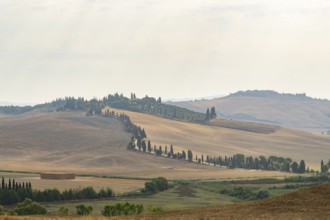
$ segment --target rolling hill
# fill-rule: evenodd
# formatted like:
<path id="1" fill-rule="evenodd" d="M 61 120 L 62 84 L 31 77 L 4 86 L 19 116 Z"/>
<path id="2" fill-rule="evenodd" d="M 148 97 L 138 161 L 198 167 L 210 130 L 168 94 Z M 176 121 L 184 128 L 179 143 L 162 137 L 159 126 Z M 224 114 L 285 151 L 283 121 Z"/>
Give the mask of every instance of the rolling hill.
<path id="1" fill-rule="evenodd" d="M 315 99 L 308 97 L 304 94 L 299 94 L 295 95 L 291 94 L 282 94 L 272 91 L 247 91 L 245 92 L 238 92 L 225 97 L 209 100 L 177 102 L 170 102 L 170 104 L 201 112 L 205 112 L 207 108 L 215 106 L 218 117 L 227 119 L 251 121 L 278 125 L 290 128 L 316 132 L 327 132 L 330 128 L 330 101 L 326 100 Z"/>
<path id="2" fill-rule="evenodd" d="M 114 119 L 97 116 L 85 116 L 85 112 L 74 111 L 56 112 L 49 112 L 33 111 L 28 113 L 13 116 L 1 115 L 0 120 L 0 170 L 11 170 L 41 172 L 45 171 L 64 172 L 74 172 L 80 174 L 88 174 L 104 176 L 118 176 L 148 178 L 164 176 L 170 179 L 222 179 L 240 177 L 269 176 L 286 176 L 291 174 L 284 173 L 260 171 L 251 173 L 244 170 L 234 170 L 215 168 L 211 166 L 204 166 L 193 163 L 156 156 L 126 150 L 132 134 L 125 132 L 121 123 Z M 142 118 L 154 126 L 148 128 L 151 133 L 157 131 L 159 126 L 172 126 L 174 121 L 144 114 L 131 113 Z M 167 142 L 174 142 L 173 130 L 160 134 Z M 194 124 L 182 123 L 181 132 L 189 132 L 189 126 Z M 165 132 L 161 128 L 159 132 Z M 188 126 L 186 131 L 185 125 Z"/>
<path id="3" fill-rule="evenodd" d="M 328 161 L 330 136 L 305 132 L 269 125 L 245 122 L 237 122 L 227 121 L 221 125 L 217 120 L 211 121 L 210 125 L 190 123 L 172 120 L 150 115 L 113 109 L 116 111 L 123 112 L 128 115 L 134 123 L 144 128 L 153 145 L 158 145 L 166 146 L 174 145 L 175 150 L 192 150 L 195 157 L 196 153 L 199 157 L 203 154 L 213 156 L 225 155 L 230 156 L 237 153 L 242 153 L 246 155 L 258 156 L 261 155 L 270 156 L 270 155 L 286 157 L 290 157 L 298 161 L 304 159 L 308 166 L 318 169 L 321 159 Z M 253 127 L 257 128 L 251 131 L 244 129 Z M 222 125 L 227 123 L 227 128 Z"/>

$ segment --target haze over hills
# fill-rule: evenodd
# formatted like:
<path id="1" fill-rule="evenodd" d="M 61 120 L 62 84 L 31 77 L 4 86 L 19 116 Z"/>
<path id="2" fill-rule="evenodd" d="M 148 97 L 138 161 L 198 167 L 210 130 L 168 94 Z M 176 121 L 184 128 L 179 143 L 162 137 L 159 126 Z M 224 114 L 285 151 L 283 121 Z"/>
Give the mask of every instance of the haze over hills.
<path id="1" fill-rule="evenodd" d="M 236 120 L 241 120 L 275 124 L 290 128 L 299 129 L 309 131 L 326 132 L 330 127 L 330 101 L 326 100 L 316 99 L 309 97 L 304 94 L 281 94 L 274 91 L 242 91 L 220 98 L 209 100 L 203 100 L 179 102 L 170 102 L 170 104 L 186 108 L 200 112 L 205 112 L 207 108 L 215 106 L 218 117 Z"/>

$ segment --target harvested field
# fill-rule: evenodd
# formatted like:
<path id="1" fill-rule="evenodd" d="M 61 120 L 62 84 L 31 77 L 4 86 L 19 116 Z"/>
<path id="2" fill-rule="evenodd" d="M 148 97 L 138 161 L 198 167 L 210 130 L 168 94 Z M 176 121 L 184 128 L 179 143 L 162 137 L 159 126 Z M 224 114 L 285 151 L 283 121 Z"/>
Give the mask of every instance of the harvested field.
<path id="1" fill-rule="evenodd" d="M 91 186 L 97 191 L 103 188 L 110 188 L 116 193 L 114 194 L 119 194 L 134 191 L 143 188 L 146 181 L 142 180 L 126 179 L 99 178 L 91 177 L 76 177 L 76 179 L 65 180 L 61 180 L 41 179 L 38 174 L 32 174 L 12 173 L 0 172 L 0 177 L 4 177 L 7 179 L 11 178 L 19 182 L 31 182 L 33 189 L 40 189 L 38 190 L 51 189 L 56 188 L 62 191 L 66 189 L 80 189 L 86 187 Z"/>
<path id="2" fill-rule="evenodd" d="M 270 177 L 281 177 L 292 175 L 287 173 L 240 170 L 232 170 L 171 159 L 150 155 L 140 152 L 127 151 L 127 145 L 130 141 L 131 135 L 125 131 L 120 122 L 114 119 L 102 117 L 86 117 L 84 112 L 54 112 L 50 113 L 36 112 L 26 114 L 0 118 L 0 169 L 5 170 L 42 172 L 58 172 L 105 176 L 114 176 L 146 178 L 152 178 L 163 176 L 170 180 L 179 179 L 232 179 Z M 203 126 L 201 131 L 209 136 L 194 136 L 202 134 L 195 132 L 201 125 L 177 122 L 147 115 L 134 113 L 128 113 L 133 115 L 133 121 L 146 127 L 148 135 L 151 139 L 153 144 L 168 144 L 173 143 L 176 151 L 180 150 L 180 146 L 184 146 L 185 151 L 189 145 L 194 152 L 201 152 L 199 148 L 202 142 L 207 143 L 203 149 L 207 153 L 212 153 L 226 152 L 218 142 L 218 135 L 223 134 L 215 132 L 219 127 Z M 234 145 L 230 145 L 235 154 L 243 150 Z M 232 133 L 232 130 L 225 129 L 224 131 Z M 210 136 L 215 139 L 205 140 Z M 249 133 L 253 138 L 254 133 Z"/>
<path id="3" fill-rule="evenodd" d="M 229 125 L 234 127 L 230 128 L 225 128 L 227 121 L 215 120 L 212 126 L 176 121 L 140 113 L 118 110 L 114 110 L 119 113 L 123 112 L 128 115 L 134 123 L 144 128 L 153 145 L 169 146 L 173 143 L 175 151 L 191 149 L 195 158 L 195 154 L 201 156 L 202 154 L 215 156 L 220 155 L 232 155 L 238 153 L 255 156 L 263 155 L 268 156 L 272 155 L 276 156 L 289 157 L 300 162 L 303 158 L 307 165 L 314 169 L 319 169 L 320 160 L 328 161 L 330 136 L 320 135 L 299 131 L 292 130 L 271 125 L 264 125 L 255 123 L 241 122 L 231 122 Z M 247 131 L 249 124 L 255 125 L 251 127 L 256 131 Z"/>

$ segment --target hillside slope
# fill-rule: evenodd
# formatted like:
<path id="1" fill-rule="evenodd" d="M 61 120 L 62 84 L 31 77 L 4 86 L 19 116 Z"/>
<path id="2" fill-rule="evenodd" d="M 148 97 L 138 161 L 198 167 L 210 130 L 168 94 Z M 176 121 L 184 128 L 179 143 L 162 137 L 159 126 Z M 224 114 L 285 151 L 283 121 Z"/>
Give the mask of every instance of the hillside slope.
<path id="1" fill-rule="evenodd" d="M 330 101 L 314 99 L 308 97 L 303 94 L 299 95 L 281 94 L 271 91 L 248 91 L 244 92 L 239 92 L 226 97 L 203 101 L 175 102 L 171 102 L 171 104 L 201 112 L 205 112 L 207 108 L 215 106 L 218 116 L 222 118 L 270 123 L 290 128 L 305 130 L 309 131 L 326 132 L 330 127 Z"/>
<path id="2" fill-rule="evenodd" d="M 327 161 L 329 156 L 329 150 L 330 136 L 320 135 L 278 127 L 272 133 L 261 133 L 251 132 L 239 129 L 233 129 L 209 125 L 205 125 L 176 121 L 149 115 L 126 111 L 116 110 L 114 111 L 123 112 L 128 115 L 134 123 L 146 129 L 147 135 L 152 141 L 152 145 L 156 145 L 169 146 L 173 144 L 176 151 L 189 149 L 193 151 L 194 157 L 197 153 L 201 157 L 201 154 L 214 156 L 225 155 L 229 156 L 238 153 L 255 156 L 263 155 L 268 156 L 272 155 L 286 157 L 290 157 L 299 162 L 303 158 L 308 166 L 312 166 L 318 170 L 321 159 Z M 246 123 L 242 123 L 242 126 L 246 126 Z M 266 124 L 264 128 L 270 128 Z M 238 121 L 236 127 L 240 124 Z"/>
<path id="3" fill-rule="evenodd" d="M 87 174 L 113 176 L 121 176 L 151 178 L 163 176 L 169 179 L 213 179 L 218 178 L 222 179 L 240 177 L 251 177 L 251 173 L 246 171 L 215 168 L 212 166 L 202 166 L 195 163 L 191 163 L 184 161 L 170 159 L 127 150 L 127 145 L 130 141 L 131 135 L 125 131 L 121 123 L 117 120 L 98 116 L 93 116 L 86 117 L 84 112 L 56 112 L 46 113 L 34 111 L 16 116 L 10 116 L 2 115 L 0 118 L 0 170 L 37 171 L 57 171 L 74 172 L 80 174 Z M 259 171 L 254 173 L 253 176 L 285 176 L 290 175 L 285 173 Z M 154 116 L 149 122 L 156 125 L 159 118 Z M 172 133 L 162 134 L 165 138 Z M 157 126 L 155 126 L 150 130 L 158 130 Z"/>
<path id="4" fill-rule="evenodd" d="M 295 192 L 265 200 L 254 202 L 243 203 L 232 205 L 205 208 L 201 208 L 185 210 L 181 210 L 154 215 L 134 218 L 135 219 L 211 219 L 288 219 L 329 219 L 330 213 L 330 205 L 329 201 L 330 195 L 330 184 L 323 185 Z"/>

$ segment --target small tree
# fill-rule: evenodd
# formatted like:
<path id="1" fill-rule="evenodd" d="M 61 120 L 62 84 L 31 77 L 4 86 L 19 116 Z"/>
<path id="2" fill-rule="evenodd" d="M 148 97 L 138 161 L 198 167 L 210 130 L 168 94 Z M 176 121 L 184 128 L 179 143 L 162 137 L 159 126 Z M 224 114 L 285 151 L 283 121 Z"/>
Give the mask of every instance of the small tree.
<path id="1" fill-rule="evenodd" d="M 61 206 L 58 211 L 59 214 L 62 215 L 68 215 L 69 213 L 69 209 L 66 207 Z"/>
<path id="2" fill-rule="evenodd" d="M 18 203 L 17 207 L 15 209 L 15 213 L 18 215 L 45 215 L 48 213 L 45 207 L 42 206 L 38 203 L 34 202 L 30 199 L 25 199 L 22 203 Z"/>
<path id="3" fill-rule="evenodd" d="M 306 166 L 304 160 L 301 160 L 300 164 L 298 170 L 299 168 L 298 172 L 299 170 L 299 173 L 305 173 L 306 171 Z"/>
<path id="4" fill-rule="evenodd" d="M 298 173 L 299 169 L 298 171 L 298 163 L 297 162 L 293 162 L 291 165 L 292 172 L 297 173 Z"/>
<path id="5" fill-rule="evenodd" d="M 192 151 L 190 150 L 188 150 L 188 161 L 191 162 L 192 162 L 193 156 Z"/>
<path id="6" fill-rule="evenodd" d="M 77 215 L 82 215 L 86 216 L 91 214 L 93 210 L 94 209 L 90 206 L 86 206 L 82 204 L 77 206 L 76 205 L 76 209 Z"/>

